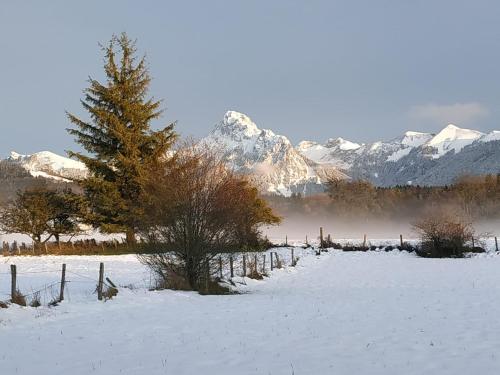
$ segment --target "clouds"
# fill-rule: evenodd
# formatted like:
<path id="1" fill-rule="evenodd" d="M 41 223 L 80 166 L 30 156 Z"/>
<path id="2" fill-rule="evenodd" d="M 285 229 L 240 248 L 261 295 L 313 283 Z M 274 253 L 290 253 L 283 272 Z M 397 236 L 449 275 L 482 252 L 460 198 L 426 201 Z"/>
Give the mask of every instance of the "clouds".
<path id="1" fill-rule="evenodd" d="M 441 125 L 452 123 L 463 125 L 469 124 L 474 122 L 489 115 L 489 110 L 482 104 L 475 102 L 470 102 L 466 103 L 457 103 L 446 105 L 430 104 L 414 106 L 410 109 L 409 114 L 411 118 L 418 120 L 429 120 L 437 123 Z"/>

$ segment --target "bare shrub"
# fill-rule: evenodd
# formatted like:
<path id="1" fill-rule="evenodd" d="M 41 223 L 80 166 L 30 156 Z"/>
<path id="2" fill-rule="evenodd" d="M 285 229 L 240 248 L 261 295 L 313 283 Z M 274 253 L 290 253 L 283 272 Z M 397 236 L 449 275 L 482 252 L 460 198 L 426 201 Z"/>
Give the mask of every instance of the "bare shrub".
<path id="1" fill-rule="evenodd" d="M 421 220 L 414 224 L 414 230 L 421 236 L 421 247 L 416 252 L 419 256 L 436 258 L 453 257 L 463 257 L 464 254 L 472 249 L 465 244 L 474 236 L 474 230 L 470 222 L 466 221 L 463 216 L 446 213 L 436 213 Z"/>
<path id="2" fill-rule="evenodd" d="M 5 301 L 0 301 L 0 308 L 8 308 L 8 303 L 4 302 Z"/>

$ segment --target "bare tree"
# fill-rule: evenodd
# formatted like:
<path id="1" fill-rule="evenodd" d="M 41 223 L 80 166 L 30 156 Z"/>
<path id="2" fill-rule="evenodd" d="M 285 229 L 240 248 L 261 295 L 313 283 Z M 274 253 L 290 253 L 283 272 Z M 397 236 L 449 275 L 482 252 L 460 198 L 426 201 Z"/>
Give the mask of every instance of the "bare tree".
<path id="1" fill-rule="evenodd" d="M 138 256 L 142 262 L 147 265 L 163 280 L 169 283 L 169 279 L 183 278 L 192 290 L 198 290 L 207 277 L 207 269 L 211 260 L 220 253 L 239 251 L 241 247 L 255 245 L 259 239 L 259 227 L 263 225 L 277 224 L 280 220 L 259 196 L 256 188 L 251 185 L 248 180 L 230 171 L 221 160 L 209 151 L 201 151 L 194 147 L 188 147 L 177 152 L 176 156 L 168 162 L 165 168 L 159 168 L 156 173 L 152 173 L 148 188 L 149 194 L 142 234 L 148 246 L 148 254 Z"/>

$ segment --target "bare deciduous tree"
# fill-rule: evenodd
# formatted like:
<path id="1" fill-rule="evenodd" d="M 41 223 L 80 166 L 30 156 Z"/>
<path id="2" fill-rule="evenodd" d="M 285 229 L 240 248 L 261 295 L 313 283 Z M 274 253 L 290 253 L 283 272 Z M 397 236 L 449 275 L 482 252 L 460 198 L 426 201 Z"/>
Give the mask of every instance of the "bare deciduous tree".
<path id="1" fill-rule="evenodd" d="M 230 171 L 223 162 L 210 151 L 201 151 L 194 147 L 188 147 L 179 151 L 173 159 L 168 162 L 165 168 L 161 168 L 151 175 L 151 181 L 148 187 L 149 198 L 142 230 L 142 235 L 148 245 L 148 253 L 139 257 L 142 262 L 147 265 L 162 279 L 169 283 L 169 279 L 183 278 L 192 290 L 200 290 L 201 280 L 206 280 L 208 263 L 220 253 L 240 251 L 241 247 L 256 245 L 259 241 L 259 227 L 263 225 L 277 224 L 280 220 L 259 196 L 256 188 L 251 185 L 248 180 Z"/>

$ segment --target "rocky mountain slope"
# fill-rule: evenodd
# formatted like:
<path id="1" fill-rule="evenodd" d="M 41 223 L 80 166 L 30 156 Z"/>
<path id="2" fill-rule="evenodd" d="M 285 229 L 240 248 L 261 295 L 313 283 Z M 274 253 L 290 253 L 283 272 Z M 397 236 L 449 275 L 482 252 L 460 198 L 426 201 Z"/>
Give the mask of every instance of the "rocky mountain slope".
<path id="1" fill-rule="evenodd" d="M 298 151 L 285 136 L 277 135 L 270 130 L 258 128 L 254 122 L 247 116 L 241 113 L 233 111 L 228 111 L 221 122 L 217 124 L 207 137 L 203 138 L 200 143 L 205 146 L 221 152 L 223 157 L 233 169 L 239 172 L 250 175 L 255 180 L 262 191 L 270 194 L 289 195 L 293 193 L 311 194 L 323 191 L 323 184 L 327 175 L 331 175 L 340 178 L 348 178 L 345 174 L 338 171 L 336 167 L 319 163 L 310 159 Z"/>

